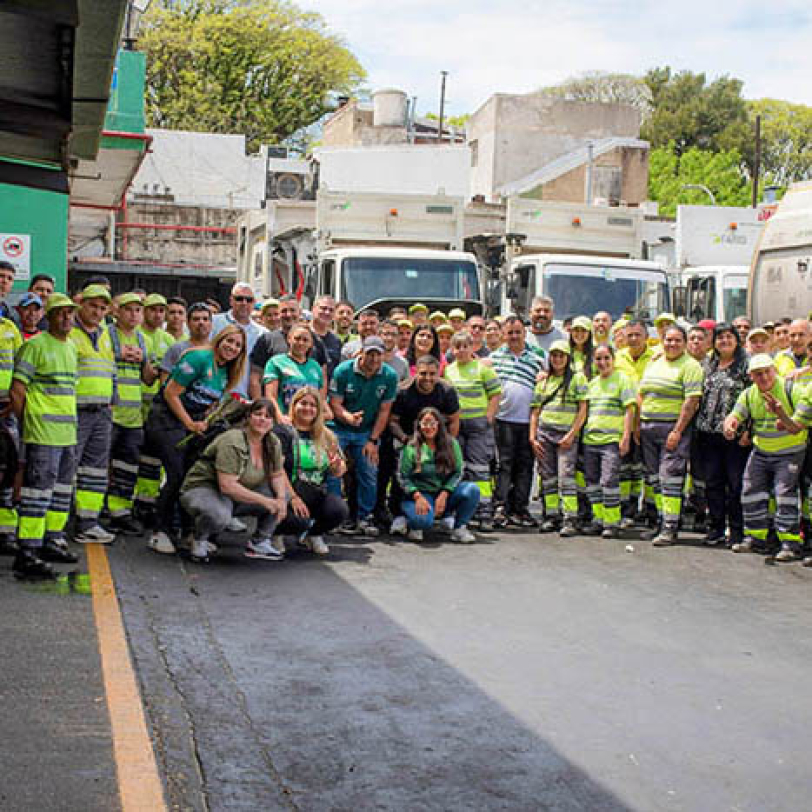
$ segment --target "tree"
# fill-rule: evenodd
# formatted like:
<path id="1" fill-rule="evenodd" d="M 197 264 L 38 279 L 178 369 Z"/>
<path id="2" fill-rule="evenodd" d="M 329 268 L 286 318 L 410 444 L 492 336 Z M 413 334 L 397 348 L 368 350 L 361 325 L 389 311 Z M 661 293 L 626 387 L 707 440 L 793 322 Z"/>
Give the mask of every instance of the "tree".
<path id="1" fill-rule="evenodd" d="M 642 78 L 628 74 L 595 71 L 585 73 L 578 77 L 571 77 L 556 85 L 540 89 L 545 94 L 569 100 L 589 102 L 630 104 L 640 110 L 643 121 L 650 114 L 652 101 L 650 89 Z"/>
<path id="2" fill-rule="evenodd" d="M 695 74 L 688 71 L 673 73 L 669 67 L 649 70 L 643 79 L 651 93 L 652 111 L 641 130 L 641 136 L 650 142 L 653 148 L 664 147 L 673 142 L 675 154 L 680 156 L 693 147 L 716 152 L 737 150 L 748 166 L 752 166 L 753 140 L 746 101 L 741 96 L 742 84 L 740 80 L 724 76 L 708 84 L 704 73 Z"/>
<path id="3" fill-rule="evenodd" d="M 783 187 L 794 181 L 805 180 L 812 177 L 812 107 L 774 99 L 762 99 L 748 103 L 750 118 L 754 122 L 757 115 L 762 116 L 762 181 L 767 184 L 775 184 Z"/>
<path id="4" fill-rule="evenodd" d="M 715 152 L 691 147 L 678 156 L 675 143 L 651 150 L 649 172 L 649 197 L 659 203 L 660 214 L 664 216 L 675 216 L 677 204 L 710 204 L 707 194 L 700 190 L 682 188 L 686 185 L 704 185 L 712 192 L 718 205 L 733 206 L 747 206 L 751 204 L 752 185 L 743 172 L 741 167 L 742 159 L 737 149 Z"/>
<path id="5" fill-rule="evenodd" d="M 251 150 L 263 143 L 278 143 L 319 119 L 332 108 L 330 94 L 352 94 L 364 79 L 364 70 L 338 37 L 328 32 L 320 15 L 301 11 L 284 0 L 164 0 L 154 4 L 143 20 L 139 46 L 147 53 L 147 114 L 155 127 L 245 134 Z"/>

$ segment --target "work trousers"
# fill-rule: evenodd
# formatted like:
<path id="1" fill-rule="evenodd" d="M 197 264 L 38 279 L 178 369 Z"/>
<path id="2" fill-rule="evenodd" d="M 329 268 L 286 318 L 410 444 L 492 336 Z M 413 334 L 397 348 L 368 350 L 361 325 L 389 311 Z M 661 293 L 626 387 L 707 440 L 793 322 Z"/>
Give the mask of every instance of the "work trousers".
<path id="1" fill-rule="evenodd" d="M 131 514 L 133 502 L 133 494 L 137 477 L 139 456 L 144 439 L 144 428 L 128 428 L 113 423 L 110 456 L 110 481 L 107 498 L 107 504 L 111 517 L 118 518 Z"/>
<path id="2" fill-rule="evenodd" d="M 75 508 L 77 520 L 77 531 L 81 533 L 98 524 L 99 515 L 103 507 L 108 480 L 112 431 L 112 415 L 110 407 L 99 407 L 79 408 L 77 426 Z"/>
<path id="3" fill-rule="evenodd" d="M 667 437 L 674 428 L 676 422 L 644 421 L 641 427 L 641 444 L 647 482 L 653 491 L 656 509 L 664 531 L 677 532 L 681 513 L 683 488 L 690 451 L 692 431 L 690 427 L 684 431 L 675 450 L 669 451 L 666 447 Z"/>
<path id="4" fill-rule="evenodd" d="M 475 483 L 480 493 L 480 502 L 476 513 L 484 520 L 492 518 L 493 508 L 492 504 L 493 492 L 491 469 L 495 453 L 495 444 L 493 427 L 488 422 L 486 417 L 461 419 L 458 439 L 462 453 L 464 465 L 464 480 Z"/>
<path id="5" fill-rule="evenodd" d="M 254 540 L 259 541 L 269 538 L 273 535 L 277 524 L 276 516 L 260 505 L 236 502 L 215 488 L 209 487 L 196 487 L 181 495 L 181 504 L 194 520 L 194 535 L 196 540 L 210 540 L 224 531 L 234 516 L 256 516 L 258 520 Z M 257 491 L 267 496 L 271 496 L 271 492 L 266 484 Z"/>
<path id="6" fill-rule="evenodd" d="M 775 493 L 776 510 L 774 520 L 779 541 L 783 544 L 798 544 L 800 540 L 799 480 L 805 454 L 805 449 L 788 453 L 766 453 L 755 448 L 750 455 L 745 468 L 741 500 L 743 508 L 745 534 L 760 542 L 767 541 L 770 524 L 770 494 Z"/>
<path id="7" fill-rule="evenodd" d="M 394 437 L 387 428 L 381 435 L 379 447 L 379 461 L 377 473 L 377 484 L 376 501 L 374 510 L 376 517 L 384 517 L 388 512 L 394 514 L 399 505 L 400 499 L 392 500 L 396 496 L 394 492 L 397 487 L 396 473 L 398 465 L 399 455 L 394 445 Z"/>
<path id="8" fill-rule="evenodd" d="M 726 525 L 729 529 L 731 544 L 742 541 L 744 524 L 741 498 L 744 473 L 751 450 L 751 446 L 742 446 L 736 441 L 727 441 L 722 434 L 706 432 L 697 432 L 695 446 L 697 453 L 703 457 L 703 469 L 709 521 L 709 533 L 720 536 L 725 534 Z"/>
<path id="9" fill-rule="evenodd" d="M 641 445 L 631 437 L 629 447 L 629 451 L 620 458 L 620 483 L 622 516 L 633 519 L 641 509 L 640 500 L 641 493 L 645 493 L 645 506 L 650 513 L 655 513 L 653 493 L 650 488 L 645 487 L 645 474 L 643 462 Z"/>
<path id="10" fill-rule="evenodd" d="M 578 496 L 575 476 L 578 456 L 578 443 L 576 439 L 567 450 L 560 449 L 560 442 L 567 432 L 562 430 L 541 427 L 538 431 L 537 440 L 542 444 L 543 452 L 539 465 L 545 512 L 547 519 L 556 519 L 562 512 L 565 518 L 574 520 L 578 513 Z"/>
<path id="11" fill-rule="evenodd" d="M 26 444 L 26 462 L 19 506 L 18 540 L 21 546 L 40 549 L 44 541 L 62 537 L 68 520 L 76 466 L 75 446 L 50 446 L 35 444 Z"/>
<path id="12" fill-rule="evenodd" d="M 453 516 L 455 520 L 454 527 L 459 528 L 467 525 L 475 513 L 480 497 L 480 493 L 475 483 L 462 481 L 448 497 L 443 518 Z M 430 505 L 427 513 L 418 516 L 414 499 L 404 499 L 402 503 L 402 510 L 410 529 L 421 530 L 427 530 L 431 528 L 435 519 L 435 503 L 438 494 L 430 494 L 422 493 Z"/>
<path id="13" fill-rule="evenodd" d="M 610 443 L 603 445 L 584 445 L 584 460 L 587 495 L 592 509 L 593 520 L 607 528 L 614 528 L 618 526 L 621 518 L 620 467 L 619 443 Z"/>
<path id="14" fill-rule="evenodd" d="M 14 452 L 19 449 L 19 435 L 16 429 L 16 421 L 13 415 L 9 414 L 4 418 L 0 418 L 0 429 L 2 445 L 9 450 L 0 456 L 0 483 L 5 483 L 6 487 L 0 484 L 0 537 L 12 537 L 16 535 L 18 523 L 18 516 L 14 503 L 14 483 L 19 467 L 19 462 Z M 0 403 L 0 407 L 5 407 L 6 403 Z"/>
<path id="15" fill-rule="evenodd" d="M 185 451 L 176 446 L 189 434 L 181 423 L 168 409 L 156 405 L 152 410 L 145 428 L 145 440 L 141 455 L 140 471 L 146 462 L 157 470 L 159 478 L 161 466 L 166 474 L 163 485 L 159 490 L 157 499 L 154 503 L 155 507 L 154 524 L 155 528 L 169 532 L 176 523 L 176 513 L 180 491 L 186 471 Z M 143 494 L 138 498 L 143 501 Z"/>
<path id="16" fill-rule="evenodd" d="M 529 441 L 529 424 L 496 420 L 495 427 L 495 439 L 498 458 L 498 467 L 496 501 L 497 505 L 504 508 L 507 513 L 527 513 L 532 484 L 534 457 Z"/>
<path id="17" fill-rule="evenodd" d="M 371 464 L 363 453 L 363 449 L 369 438 L 369 431 L 355 432 L 344 429 L 339 426 L 333 429 L 342 451 L 354 464 L 357 482 L 358 516 L 359 520 L 363 520 L 372 514 L 375 507 L 377 496 L 377 466 Z M 330 491 L 340 497 L 340 482 L 335 476 L 326 478 L 326 485 Z"/>
<path id="18" fill-rule="evenodd" d="M 317 488 L 305 488 L 295 491 L 307 507 L 310 515 L 310 519 L 302 519 L 296 516 L 289 507 L 287 516 L 277 529 L 278 533 L 282 535 L 300 535 L 305 532 L 314 535 L 327 535 L 347 520 L 349 513 L 347 503 L 340 497 Z"/>

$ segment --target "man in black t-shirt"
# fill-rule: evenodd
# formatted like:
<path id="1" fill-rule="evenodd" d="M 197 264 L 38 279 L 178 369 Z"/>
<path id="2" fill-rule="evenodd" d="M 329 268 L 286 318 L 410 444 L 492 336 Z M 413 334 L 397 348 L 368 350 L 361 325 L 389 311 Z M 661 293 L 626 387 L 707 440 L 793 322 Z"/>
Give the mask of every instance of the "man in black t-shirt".
<path id="1" fill-rule="evenodd" d="M 378 497 L 379 503 L 378 507 L 382 507 L 389 479 L 391 479 L 391 488 L 389 500 L 389 507 L 397 523 L 406 521 L 401 514 L 401 505 L 403 494 L 394 475 L 398 463 L 399 449 L 412 436 L 417 418 L 422 409 L 430 406 L 435 408 L 445 417 L 447 426 L 451 434 L 456 437 L 459 431 L 460 417 L 460 406 L 456 390 L 441 379 L 439 375 L 439 362 L 434 356 L 423 356 L 417 360 L 415 378 L 407 385 L 398 391 L 390 417 L 389 429 L 395 441 L 393 457 L 388 466 L 387 476 L 382 473 L 385 466 L 382 458 L 379 464 Z"/>

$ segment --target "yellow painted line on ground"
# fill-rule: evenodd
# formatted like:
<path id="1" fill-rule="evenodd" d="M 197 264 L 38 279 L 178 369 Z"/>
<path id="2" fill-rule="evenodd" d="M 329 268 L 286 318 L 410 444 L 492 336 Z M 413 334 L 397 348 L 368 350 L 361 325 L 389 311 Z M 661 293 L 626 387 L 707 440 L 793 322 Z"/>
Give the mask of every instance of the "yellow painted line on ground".
<path id="1" fill-rule="evenodd" d="M 91 580 L 93 605 L 100 650 L 102 670 L 113 736 L 114 750 L 122 812 L 159 812 L 166 809 L 162 784 L 149 737 L 140 694 L 132 665 L 114 585 L 105 549 L 99 544 L 87 544 L 86 549 Z"/>

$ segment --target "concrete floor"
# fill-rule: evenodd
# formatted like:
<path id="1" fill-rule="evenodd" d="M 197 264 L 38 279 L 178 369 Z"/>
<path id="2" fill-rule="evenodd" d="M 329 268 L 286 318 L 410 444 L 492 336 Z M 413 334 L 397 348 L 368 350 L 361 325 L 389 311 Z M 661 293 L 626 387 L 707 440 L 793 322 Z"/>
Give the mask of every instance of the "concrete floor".
<path id="1" fill-rule="evenodd" d="M 807 810 L 812 789 L 812 699 L 806 685 L 812 663 L 812 571 L 793 565 L 766 567 L 762 558 L 691 546 L 656 550 L 646 543 L 584 539 L 560 540 L 553 536 L 507 535 L 474 546 L 336 539 L 328 561 L 297 553 L 280 563 L 249 561 L 234 546 L 207 568 L 157 556 L 132 539 L 109 552 L 172 806 L 179 809 L 424 810 Z"/>

